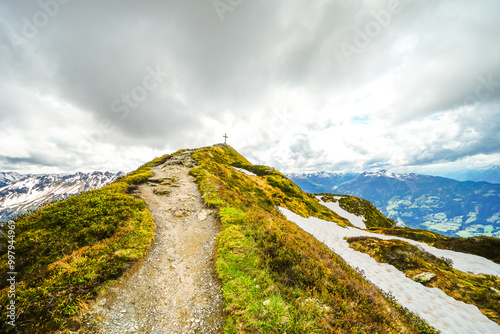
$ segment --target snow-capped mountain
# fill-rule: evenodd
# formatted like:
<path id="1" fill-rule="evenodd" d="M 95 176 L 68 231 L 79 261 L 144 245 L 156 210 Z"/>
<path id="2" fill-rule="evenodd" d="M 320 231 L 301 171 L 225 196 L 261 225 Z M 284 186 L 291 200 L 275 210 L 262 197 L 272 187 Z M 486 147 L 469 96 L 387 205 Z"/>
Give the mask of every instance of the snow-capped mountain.
<path id="1" fill-rule="evenodd" d="M 18 181 L 25 177 L 24 175 L 16 173 L 17 172 L 0 172 L 0 188 L 1 188 L 7 185 Z"/>
<path id="2" fill-rule="evenodd" d="M 5 221 L 15 216 L 62 198 L 67 197 L 85 191 L 99 188 L 110 183 L 123 174 L 120 172 L 116 173 L 108 172 L 77 173 L 69 175 L 57 174 L 20 174 L 13 172 L 0 172 L 0 221 Z"/>
<path id="3" fill-rule="evenodd" d="M 291 173 L 284 174 L 295 182 L 298 186 L 307 191 L 313 193 L 329 193 L 334 192 L 334 189 L 337 185 L 352 179 L 356 177 L 360 173 L 348 172 L 333 172 L 324 171 L 320 172 Z"/>
<path id="4" fill-rule="evenodd" d="M 360 173 L 353 177 L 345 179 L 339 178 L 336 173 L 330 178 L 321 179 L 310 173 L 303 173 L 299 176 L 288 174 L 291 179 L 304 190 L 312 193 L 329 192 L 350 195 L 366 199 L 373 203 L 384 215 L 397 221 L 399 225 L 431 230 L 449 236 L 462 236 L 487 235 L 500 237 L 500 184 L 493 184 L 485 182 L 459 181 L 442 177 L 414 174 L 397 174 L 386 171 Z"/>

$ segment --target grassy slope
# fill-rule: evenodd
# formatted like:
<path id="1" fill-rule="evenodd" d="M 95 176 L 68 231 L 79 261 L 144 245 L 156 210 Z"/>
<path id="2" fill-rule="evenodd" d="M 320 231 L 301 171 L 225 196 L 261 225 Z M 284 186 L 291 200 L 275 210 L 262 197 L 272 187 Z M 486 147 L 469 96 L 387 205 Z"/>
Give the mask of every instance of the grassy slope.
<path id="1" fill-rule="evenodd" d="M 393 235 L 423 242 L 440 249 L 447 249 L 481 256 L 500 264 L 500 239 L 492 237 L 484 236 L 465 238 L 443 236 L 437 233 L 426 230 L 414 229 L 407 227 L 396 227 L 393 219 L 386 218 L 371 202 L 363 199 L 348 195 L 318 194 L 322 196 L 322 201 L 332 201 L 334 196 L 343 196 L 339 201 L 340 206 L 345 210 L 359 216 L 363 215 L 366 219 L 365 224 L 370 231 L 387 235 Z"/>
<path id="2" fill-rule="evenodd" d="M 450 296 L 458 300 L 475 305 L 488 317 L 492 320 L 500 324 L 500 295 L 489 288 L 490 286 L 500 290 L 500 278 L 492 275 L 476 275 L 462 272 L 454 269 L 444 260 L 422 250 L 406 242 L 398 240 L 383 240 L 375 238 L 359 237 L 361 238 L 349 238 L 348 241 L 353 249 L 367 253 L 379 262 L 388 263 L 405 273 L 407 277 L 412 277 L 423 272 L 432 272 L 437 276 L 429 282 L 425 286 L 438 288 Z"/>
<path id="3" fill-rule="evenodd" d="M 218 237 L 217 269 L 223 282 L 223 290 L 228 316 L 225 333 L 333 333 L 434 333 L 433 329 L 386 297 L 324 245 L 289 221 L 277 211 L 276 206 L 283 206 L 303 216 L 314 216 L 343 225 L 349 224 L 318 203 L 314 196 L 303 193 L 298 187 L 280 173 L 264 166 L 253 166 L 230 147 L 222 145 L 198 150 L 194 155 L 201 165 L 191 170 L 191 174 L 195 176 L 207 204 L 219 209 L 223 229 Z M 242 167 L 260 176 L 250 176 L 235 170 L 232 166 Z"/>
<path id="4" fill-rule="evenodd" d="M 5 275 L 8 270 L 5 240 L 1 241 L 0 272 L 2 276 L 0 282 L 0 308 L 1 312 L 0 333 L 16 332 L 20 333 L 51 332 L 55 330 L 75 327 L 74 321 L 80 312 L 84 311 L 88 300 L 94 298 L 100 289 L 121 274 L 138 259 L 144 256 L 154 236 L 155 227 L 152 216 L 143 201 L 137 200 L 127 193 L 129 187 L 142 182 L 153 174 L 148 170 L 166 157 L 162 157 L 143 166 L 134 172 L 117 180 L 112 184 L 96 190 L 86 192 L 52 204 L 32 213 L 17 217 L 15 221 L 15 268 L 18 273 L 16 277 L 16 309 L 18 317 L 15 328 L 6 324 L 6 306 L 9 302 Z"/>
<path id="5" fill-rule="evenodd" d="M 498 238 L 483 236 L 465 238 L 453 237 L 447 237 L 430 231 L 418 229 L 412 229 L 408 227 L 394 227 L 390 228 L 375 228 L 370 231 L 388 235 L 398 236 L 426 243 L 437 248 L 447 249 L 472 254 L 484 257 L 499 264 L 500 264 L 500 239 Z"/>
<path id="6" fill-rule="evenodd" d="M 367 228 L 371 228 L 375 227 L 380 228 L 389 228 L 395 226 L 395 221 L 386 217 L 370 202 L 366 200 L 352 196 L 348 195 L 320 194 L 322 200 L 326 202 L 335 201 L 334 196 L 343 196 L 339 201 L 340 207 L 349 212 L 356 215 L 365 217 L 365 224 Z"/>

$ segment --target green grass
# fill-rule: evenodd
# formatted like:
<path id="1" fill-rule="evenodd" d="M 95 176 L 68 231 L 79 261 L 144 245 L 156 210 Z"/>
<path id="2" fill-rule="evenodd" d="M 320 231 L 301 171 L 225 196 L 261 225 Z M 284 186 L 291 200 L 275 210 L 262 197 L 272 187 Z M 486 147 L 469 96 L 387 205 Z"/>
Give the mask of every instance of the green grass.
<path id="1" fill-rule="evenodd" d="M 347 239 L 353 249 L 363 252 L 368 254 L 379 262 L 388 263 L 392 265 L 399 270 L 405 273 L 407 277 L 412 277 L 423 272 L 432 272 L 437 276 L 425 285 L 429 287 L 438 288 L 450 296 L 456 299 L 476 306 L 489 318 L 500 325 L 500 295 L 489 288 L 493 287 L 500 291 L 500 278 L 492 275 L 478 275 L 462 272 L 451 267 L 448 260 L 438 258 L 431 254 L 422 250 L 415 246 L 400 240 L 382 240 L 377 238 L 361 237 Z"/>
<path id="2" fill-rule="evenodd" d="M 219 145 L 197 150 L 193 157 L 201 164 L 189 172 L 195 176 L 206 204 L 217 209 L 223 229 L 218 236 L 216 268 L 222 281 L 227 319 L 224 332 L 232 333 L 436 333 L 426 323 L 384 295 L 324 245 L 289 221 L 277 211 L 277 206 L 285 207 L 304 217 L 314 216 L 344 226 L 350 226 L 349 222 L 318 203 L 313 195 L 305 193 L 281 173 L 269 167 L 253 165 L 229 146 Z M 152 216 L 142 201 L 134 199 L 129 193 L 153 174 L 149 169 L 169 159 L 171 155 L 166 155 L 143 166 L 109 186 L 72 197 L 16 219 L 16 268 L 19 273 L 16 286 L 17 332 L 38 333 L 77 328 L 80 315 L 85 313 L 89 302 L 121 275 L 146 253 L 154 236 L 154 224 Z M 0 325 L 0 332 L 15 332 L 5 321 L 5 306 L 9 302 L 5 278 L 1 281 L 0 302 L 3 321 Z M 232 166 L 246 169 L 258 175 L 252 177 L 236 170 Z M 6 256 L 2 254 L 0 272 L 6 273 Z"/>
<path id="3" fill-rule="evenodd" d="M 392 235 L 423 242 L 440 249 L 447 249 L 481 256 L 499 264 L 500 264 L 500 239 L 495 237 L 481 236 L 465 238 L 453 237 L 447 237 L 430 231 L 418 229 L 414 229 L 407 227 L 394 227 L 390 228 L 378 228 L 370 229 L 370 231 L 387 235 Z"/>
<path id="4" fill-rule="evenodd" d="M 222 280 L 227 320 L 224 333 L 436 333 L 424 322 L 385 296 L 324 245 L 289 221 L 277 211 L 276 206 L 283 206 L 303 216 L 314 216 L 346 226 L 347 222 L 318 203 L 314 196 L 305 193 L 279 172 L 264 166 L 253 166 L 229 146 L 220 145 L 214 147 L 197 150 L 193 157 L 200 163 L 199 167 L 192 169 L 191 174 L 196 177 L 201 192 L 207 204 L 219 210 L 222 228 L 217 240 L 217 270 Z M 244 168 L 259 176 L 250 176 L 235 170 L 232 166 Z"/>
<path id="5" fill-rule="evenodd" d="M 15 221 L 15 266 L 18 273 L 16 277 L 16 312 L 18 316 L 15 329 L 6 323 L 6 306 L 9 302 L 6 277 L 7 267 L 7 254 L 3 251 L 0 257 L 1 289 L 0 294 L 1 316 L 0 332 L 7 333 L 40 333 L 78 327 L 77 319 L 80 313 L 85 311 L 88 302 L 93 299 L 102 288 L 118 277 L 137 260 L 145 255 L 154 236 L 155 225 L 152 216 L 143 201 L 135 199 L 127 193 L 129 188 L 136 184 L 143 182 L 153 173 L 148 170 L 168 157 L 164 156 L 141 167 L 137 170 L 100 189 L 89 191 L 49 205 L 35 212 L 17 217 Z"/>
<path id="6" fill-rule="evenodd" d="M 363 216 L 365 219 L 365 224 L 367 228 L 380 227 L 384 228 L 388 228 L 392 227 L 396 225 L 395 221 L 386 217 L 370 202 L 366 200 L 352 196 L 348 195 L 320 194 L 316 194 L 319 195 L 324 202 L 337 201 L 333 196 L 339 196 L 343 197 L 338 200 L 340 207 L 349 212 L 358 216 Z"/>

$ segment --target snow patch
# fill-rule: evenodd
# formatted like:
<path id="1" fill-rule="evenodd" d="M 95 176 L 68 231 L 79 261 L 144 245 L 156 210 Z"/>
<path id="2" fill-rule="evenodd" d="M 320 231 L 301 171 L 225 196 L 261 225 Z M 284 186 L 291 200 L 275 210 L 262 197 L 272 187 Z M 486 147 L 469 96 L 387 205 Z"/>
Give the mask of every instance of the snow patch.
<path id="1" fill-rule="evenodd" d="M 254 176 L 258 176 L 257 175 L 253 173 L 242 168 L 238 168 L 233 166 L 233 168 L 248 175 Z"/>
<path id="2" fill-rule="evenodd" d="M 356 227 L 363 229 L 366 229 L 365 220 L 365 218 L 363 217 L 358 216 L 347 211 L 340 207 L 339 200 L 343 197 L 339 196 L 334 196 L 333 198 L 337 199 L 337 202 L 324 202 L 320 201 L 321 204 L 338 214 L 340 216 L 349 220 L 350 223 Z M 317 196 L 318 200 L 321 196 Z"/>
<path id="3" fill-rule="evenodd" d="M 415 242 L 401 238 L 388 237 L 354 228 L 343 228 L 334 223 L 322 220 L 314 217 L 304 218 L 284 208 L 279 208 L 282 213 L 291 221 L 323 243 L 340 256 L 352 267 L 363 271 L 367 279 L 384 291 L 392 293 L 399 303 L 425 320 L 432 326 L 444 333 L 462 334 L 469 333 L 500 333 L 500 326 L 483 315 L 477 307 L 453 299 L 437 288 L 429 288 L 408 278 L 400 271 L 391 265 L 377 262 L 367 254 L 353 250 L 344 238 L 364 235 L 384 239 L 401 239 L 411 243 Z M 468 254 L 446 251 L 445 255 L 453 260 L 456 268 L 468 263 L 474 268 L 474 264 L 470 262 Z M 483 258 L 475 256 L 490 273 L 500 276 L 500 266 Z M 468 259 L 463 261 L 463 257 Z M 442 250 L 438 250 L 440 254 Z"/>

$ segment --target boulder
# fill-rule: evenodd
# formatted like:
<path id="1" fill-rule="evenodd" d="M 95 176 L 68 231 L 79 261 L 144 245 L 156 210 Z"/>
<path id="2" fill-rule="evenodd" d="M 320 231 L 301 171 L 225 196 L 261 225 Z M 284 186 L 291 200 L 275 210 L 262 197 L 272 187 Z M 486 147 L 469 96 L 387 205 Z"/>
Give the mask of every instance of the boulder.
<path id="1" fill-rule="evenodd" d="M 436 276 L 434 273 L 426 272 L 424 272 L 413 277 L 412 280 L 419 283 L 426 283 L 428 282 Z"/>

